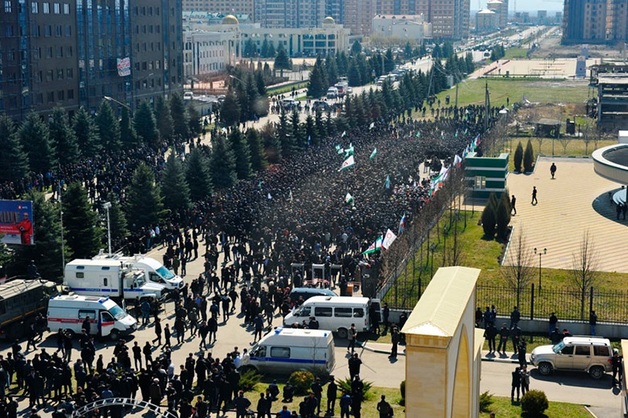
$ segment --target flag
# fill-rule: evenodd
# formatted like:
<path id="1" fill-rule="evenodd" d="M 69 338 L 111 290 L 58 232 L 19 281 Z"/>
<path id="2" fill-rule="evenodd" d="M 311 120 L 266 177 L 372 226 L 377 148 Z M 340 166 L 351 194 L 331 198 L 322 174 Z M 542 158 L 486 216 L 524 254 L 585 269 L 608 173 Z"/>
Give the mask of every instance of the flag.
<path id="1" fill-rule="evenodd" d="M 377 150 L 375 147 L 374 149 L 370 155 L 369 159 L 371 160 L 375 158 L 377 154 Z"/>
<path id="2" fill-rule="evenodd" d="M 342 135 L 341 133 L 341 138 L 346 136 L 346 131 L 343 131 Z"/>
<path id="3" fill-rule="evenodd" d="M 344 150 L 345 156 L 345 158 L 349 156 L 354 155 L 354 148 L 352 144 L 350 144 L 349 148 L 348 148 Z"/>
<path id="4" fill-rule="evenodd" d="M 267 198 L 270 200 L 272 200 L 272 196 L 270 192 L 267 194 Z"/>
<path id="5" fill-rule="evenodd" d="M 342 146 L 340 145 L 336 145 L 336 147 L 335 147 L 338 154 L 343 154 L 344 152 L 344 150 Z"/>
<path id="6" fill-rule="evenodd" d="M 307 140 L 307 145 L 310 146 L 311 144 L 311 137 L 309 134 Z"/>
<path id="7" fill-rule="evenodd" d="M 415 138 L 420 138 L 421 134 L 421 132 L 419 131 L 417 131 L 415 136 L 417 137 Z"/>
<path id="8" fill-rule="evenodd" d="M 345 202 L 346 204 L 350 204 L 353 203 L 354 199 L 352 195 L 349 193 L 347 193 L 345 198 Z"/>
<path id="9" fill-rule="evenodd" d="M 361 254 L 365 255 L 369 255 L 372 254 L 381 250 L 383 241 L 383 237 L 380 235 L 373 244 L 370 245 L 367 250 L 366 250 Z"/>
<path id="10" fill-rule="evenodd" d="M 481 141 L 481 138 L 479 133 L 474 140 L 474 145 L 476 148 L 480 145 Z"/>
<path id="11" fill-rule="evenodd" d="M 293 200 L 293 196 L 292 191 L 290 188 L 289 195 L 289 199 L 292 203 Z"/>
<path id="12" fill-rule="evenodd" d="M 454 137 L 457 138 L 458 136 L 458 130 L 456 130 Z"/>
<path id="13" fill-rule="evenodd" d="M 385 187 L 386 189 L 390 189 L 391 187 L 391 181 L 389 175 L 387 175 L 385 182 Z"/>
<path id="14" fill-rule="evenodd" d="M 456 154 L 454 158 L 453 165 L 457 167 L 460 167 L 462 162 L 462 158 Z"/>
<path id="15" fill-rule="evenodd" d="M 351 155 L 342 163 L 341 168 L 337 171 L 341 171 L 347 169 L 351 167 L 356 164 L 355 163 L 354 157 L 355 156 Z"/>
<path id="16" fill-rule="evenodd" d="M 369 127 L 369 130 L 373 129 L 375 125 L 375 124 L 376 123 L 372 122 Z"/>
<path id="17" fill-rule="evenodd" d="M 398 237 L 389 229 L 388 229 L 385 235 L 382 244 L 383 249 L 388 249 L 396 239 Z"/>
<path id="18" fill-rule="evenodd" d="M 399 224 L 398 233 L 398 234 L 402 234 L 403 233 L 405 229 L 405 225 L 406 215 L 404 214 L 401 219 Z"/>

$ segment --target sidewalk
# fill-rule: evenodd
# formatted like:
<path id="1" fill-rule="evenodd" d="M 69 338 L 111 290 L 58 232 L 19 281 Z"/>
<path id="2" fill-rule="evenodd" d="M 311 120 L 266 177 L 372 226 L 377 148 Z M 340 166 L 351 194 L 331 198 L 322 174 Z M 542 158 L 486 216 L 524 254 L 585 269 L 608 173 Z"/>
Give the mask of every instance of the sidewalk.
<path id="1" fill-rule="evenodd" d="M 505 355 L 501 354 L 491 353 L 483 349 L 481 361 L 519 364 L 518 357 L 513 352 L 509 352 Z M 378 343 L 370 341 L 366 341 L 364 342 L 360 342 L 361 347 L 366 350 L 376 353 L 391 355 L 391 344 Z M 405 346 L 399 345 L 398 356 L 405 356 Z M 529 365 L 529 353 L 527 356 L 527 362 Z"/>

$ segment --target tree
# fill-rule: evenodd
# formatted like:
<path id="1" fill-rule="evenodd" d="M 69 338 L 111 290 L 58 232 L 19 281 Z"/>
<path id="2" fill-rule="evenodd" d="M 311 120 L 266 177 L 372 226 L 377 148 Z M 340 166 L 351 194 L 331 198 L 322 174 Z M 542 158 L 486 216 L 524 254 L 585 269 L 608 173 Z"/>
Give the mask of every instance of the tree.
<path id="1" fill-rule="evenodd" d="M 113 193 L 109 193 L 107 199 L 111 204 L 109 211 L 109 225 L 113 251 L 122 248 L 129 233 L 125 214 L 120 203 L 117 198 Z"/>
<path id="2" fill-rule="evenodd" d="M 235 158 L 235 169 L 238 179 L 248 179 L 251 175 L 251 157 L 248 143 L 242 134 L 239 129 L 233 129 L 229 135 L 229 142 Z"/>
<path id="3" fill-rule="evenodd" d="M 580 319 L 585 321 L 586 296 L 590 288 L 594 286 L 599 274 L 597 270 L 598 256 L 592 239 L 588 231 L 585 231 L 582 238 L 578 252 L 572 254 L 573 260 L 573 269 L 569 270 L 570 284 L 577 290 L 580 304 Z"/>
<path id="4" fill-rule="evenodd" d="M 246 137 L 248 145 L 250 151 L 251 161 L 251 167 L 254 172 L 258 172 L 263 170 L 267 167 L 268 163 L 265 152 L 260 135 L 256 129 L 249 129 L 246 133 Z"/>
<path id="5" fill-rule="evenodd" d="M 194 106 L 190 105 L 187 109 L 188 119 L 188 129 L 190 137 L 194 138 L 198 137 L 202 134 L 203 128 L 201 122 L 201 117 L 199 113 Z"/>
<path id="6" fill-rule="evenodd" d="M 140 105 L 134 116 L 134 126 L 138 136 L 144 144 L 155 149 L 159 149 L 159 134 L 156 123 L 155 117 L 147 101 L 143 101 Z"/>
<path id="7" fill-rule="evenodd" d="M 62 248 L 65 248 L 65 259 L 68 260 L 72 254 L 68 246 L 63 246 L 61 240 L 62 232 L 59 206 L 50 200 L 46 200 L 44 193 L 30 191 L 25 198 L 33 202 L 34 245 L 26 246 L 21 245 L 15 248 L 15 253 L 11 267 L 12 271 L 26 274 L 26 268 L 30 260 L 34 260 L 42 277 L 54 280 L 63 277 Z"/>
<path id="8" fill-rule="evenodd" d="M 274 69 L 277 70 L 277 69 L 281 70 L 281 77 L 283 77 L 283 70 L 292 69 L 292 64 L 282 43 L 279 43 L 279 46 L 277 50 L 277 54 L 275 58 L 274 65 Z"/>
<path id="9" fill-rule="evenodd" d="M 73 120 L 73 128 L 76 136 L 79 149 L 83 157 L 91 158 L 98 154 L 101 150 L 98 132 L 98 128 L 94 121 L 87 111 L 82 106 L 76 113 Z"/>
<path id="10" fill-rule="evenodd" d="M 521 141 L 520 140 L 515 150 L 514 157 L 514 167 L 516 172 L 521 172 L 522 170 L 522 164 L 524 151 L 523 148 Z"/>
<path id="11" fill-rule="evenodd" d="M 138 139 L 137 134 L 133 125 L 133 122 L 130 116 L 129 111 L 126 107 L 122 107 L 121 113 L 120 124 L 120 136 L 122 144 L 126 147 L 130 147 L 138 145 Z"/>
<path id="12" fill-rule="evenodd" d="M 65 231 L 65 238 L 75 258 L 90 258 L 96 255 L 102 247 L 102 230 L 99 224 L 98 214 L 93 210 L 87 196 L 87 192 L 79 182 L 74 182 L 69 184 L 63 195 L 63 224 Z"/>
<path id="13" fill-rule="evenodd" d="M 208 160 L 199 148 L 193 148 L 187 159 L 186 173 L 186 177 L 190 192 L 190 197 L 193 202 L 202 201 L 212 194 L 212 185 L 208 167 L 209 163 Z"/>
<path id="14" fill-rule="evenodd" d="M 28 157 L 30 168 L 34 173 L 46 173 L 54 167 L 56 162 L 53 147 L 51 146 L 48 127 L 42 121 L 38 114 L 30 112 L 18 131 L 18 135 L 22 145 Z"/>
<path id="15" fill-rule="evenodd" d="M 354 62 L 354 60 L 351 60 L 348 67 L 347 74 L 348 85 L 354 87 L 362 85 L 362 80 L 360 74 L 359 68 Z"/>
<path id="16" fill-rule="evenodd" d="M 125 208 L 129 225 L 135 230 L 142 228 L 146 228 L 162 222 L 167 212 L 164 208 L 163 199 L 160 188 L 156 183 L 154 174 L 148 165 L 143 162 L 134 171 L 131 182 L 127 189 L 127 198 Z"/>
<path id="17" fill-rule="evenodd" d="M 508 227 L 510 223 L 511 219 L 511 215 L 512 209 L 510 203 L 510 198 L 507 189 L 501 194 L 495 215 L 496 213 L 496 231 L 498 239 L 506 240 L 508 233 Z"/>
<path id="18" fill-rule="evenodd" d="M 310 73 L 310 77 L 308 87 L 307 96 L 314 98 L 319 98 L 323 96 L 326 90 L 326 86 L 324 86 L 320 67 L 317 65 L 315 65 Z"/>
<path id="19" fill-rule="evenodd" d="M 190 135 L 188 121 L 188 117 L 182 96 L 175 92 L 170 99 L 170 111 L 173 122 L 174 136 L 179 141 L 183 140 L 184 141 L 188 140 Z"/>
<path id="20" fill-rule="evenodd" d="M 392 53 L 392 51 L 390 48 L 386 51 L 384 63 L 384 68 L 386 73 L 389 73 L 394 70 L 395 64 Z"/>
<path id="21" fill-rule="evenodd" d="M 164 200 L 164 206 L 172 213 L 182 215 L 191 207 L 190 192 L 184 171 L 181 162 L 176 156 L 172 149 L 167 159 L 161 182 L 161 189 Z"/>
<path id="22" fill-rule="evenodd" d="M 220 110 L 220 118 L 222 122 L 227 126 L 232 126 L 237 125 L 240 121 L 241 114 L 239 101 L 232 90 L 229 90 L 226 95 Z"/>
<path id="23" fill-rule="evenodd" d="M 121 134 L 119 122 L 112 109 L 108 101 L 103 100 L 99 108 L 95 121 L 98 128 L 100 143 L 105 149 L 111 152 L 118 152 L 121 148 L 121 140 L 120 136 Z"/>
<path id="24" fill-rule="evenodd" d="M 496 224 L 496 219 L 497 199 L 494 193 L 490 193 L 489 200 L 482 213 L 481 219 L 482 223 L 483 230 L 486 238 L 493 239 L 495 234 Z"/>
<path id="25" fill-rule="evenodd" d="M 16 134 L 15 126 L 10 118 L 4 115 L 0 115 L 0 182 L 16 182 L 25 177 L 28 172 L 28 158 Z"/>
<path id="26" fill-rule="evenodd" d="M 228 188 L 235 184 L 237 178 L 235 157 L 229 143 L 224 136 L 221 135 L 214 139 L 213 150 L 211 157 L 211 173 L 213 185 L 215 189 Z"/>
<path id="27" fill-rule="evenodd" d="M 78 161 L 80 152 L 78 146 L 76 136 L 69 123 L 66 112 L 61 107 L 55 107 L 53 110 L 49 120 L 49 128 L 51 143 L 54 146 L 56 154 L 58 157 L 58 162 L 63 165 L 76 163 Z"/>
<path id="28" fill-rule="evenodd" d="M 362 48 L 361 44 L 357 39 L 352 45 L 350 52 L 351 55 L 354 56 L 359 54 L 362 52 Z"/>
<path id="29" fill-rule="evenodd" d="M 169 103 L 161 96 L 157 98 L 155 105 L 155 118 L 157 126 L 159 133 L 159 137 L 169 145 L 173 145 L 174 123 Z"/>
<path id="30" fill-rule="evenodd" d="M 532 252 L 528 246 L 524 237 L 523 229 L 519 229 L 518 233 L 515 237 L 511 239 L 508 251 L 508 256 L 506 261 L 503 265 L 502 272 L 504 278 L 509 286 L 515 291 L 517 299 L 517 306 L 521 307 L 521 295 L 532 282 L 535 276 L 535 268 L 533 267 Z"/>
<path id="31" fill-rule="evenodd" d="M 528 173 L 532 172 L 533 168 L 534 157 L 533 148 L 530 140 L 528 140 L 524 154 L 523 161 L 524 168 L 524 172 Z"/>

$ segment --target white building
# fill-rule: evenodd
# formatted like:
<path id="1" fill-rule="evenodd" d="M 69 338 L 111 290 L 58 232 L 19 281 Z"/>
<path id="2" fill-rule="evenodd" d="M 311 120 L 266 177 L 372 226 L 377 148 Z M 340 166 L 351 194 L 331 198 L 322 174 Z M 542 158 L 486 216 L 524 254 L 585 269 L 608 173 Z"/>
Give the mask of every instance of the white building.
<path id="1" fill-rule="evenodd" d="M 493 11 L 488 9 L 484 9 L 477 12 L 476 17 L 476 33 L 484 33 L 493 32 L 497 30 L 499 22 L 499 15 Z"/>
<path id="2" fill-rule="evenodd" d="M 424 39 L 428 39 L 432 37 L 432 28 L 431 23 L 426 22 L 423 15 L 376 15 L 372 21 L 372 35 L 388 38 L 395 38 L 420 42 Z"/>

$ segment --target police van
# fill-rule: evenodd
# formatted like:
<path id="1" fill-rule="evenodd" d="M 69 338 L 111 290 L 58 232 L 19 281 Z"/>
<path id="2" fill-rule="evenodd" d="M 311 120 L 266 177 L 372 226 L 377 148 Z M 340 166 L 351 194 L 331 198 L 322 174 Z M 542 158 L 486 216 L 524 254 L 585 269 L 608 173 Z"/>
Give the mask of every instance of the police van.
<path id="1" fill-rule="evenodd" d="M 67 330 L 72 334 L 81 334 L 83 321 L 89 317 L 90 325 L 90 334 L 104 337 L 108 336 L 115 341 L 121 336 L 132 332 L 136 329 L 137 321 L 111 299 L 107 297 L 102 297 L 75 295 L 61 295 L 50 299 L 48 306 L 48 326 L 53 333 L 61 328 Z"/>
<path id="2" fill-rule="evenodd" d="M 239 367 L 242 371 L 250 369 L 263 373 L 274 374 L 289 374 L 298 370 L 324 370 L 329 373 L 333 370 L 335 363 L 333 335 L 329 330 L 302 329 L 278 327 L 260 340 L 247 354 L 243 355 Z"/>

